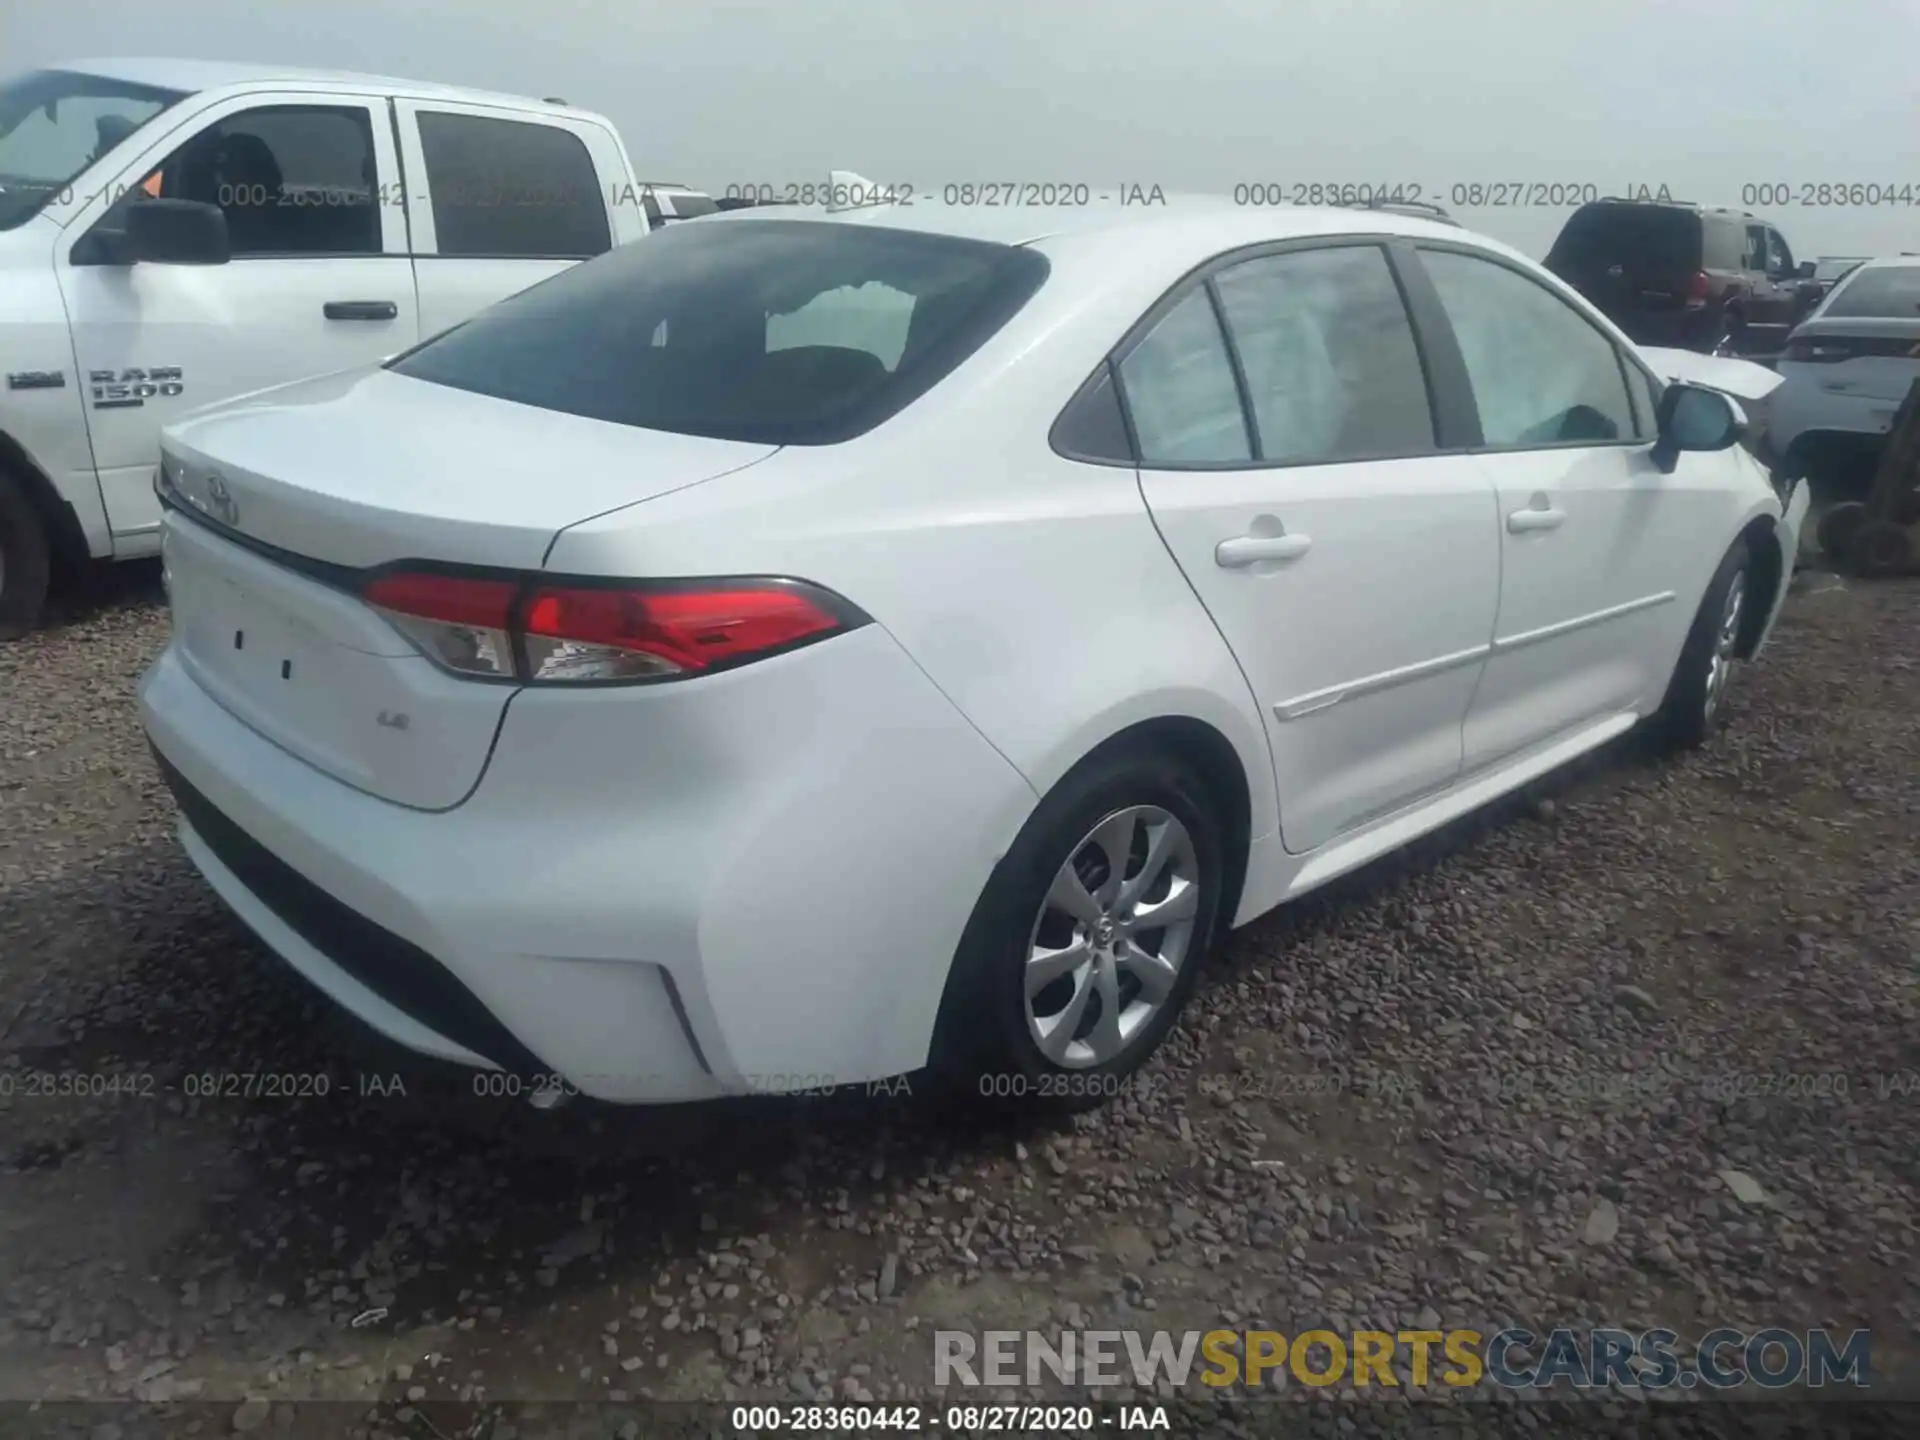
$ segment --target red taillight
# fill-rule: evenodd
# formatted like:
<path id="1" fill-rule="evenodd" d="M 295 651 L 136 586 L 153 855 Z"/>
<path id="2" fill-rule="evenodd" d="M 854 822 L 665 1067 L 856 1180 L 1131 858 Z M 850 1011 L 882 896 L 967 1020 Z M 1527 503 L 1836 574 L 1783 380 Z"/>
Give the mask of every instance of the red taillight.
<path id="1" fill-rule="evenodd" d="M 461 577 L 424 572 L 390 572 L 374 579 L 361 591 L 365 601 L 386 613 L 390 621 L 431 659 L 452 671 L 503 679 L 514 678 L 515 667 L 510 629 L 512 614 L 521 586 L 515 581 Z"/>
<path id="2" fill-rule="evenodd" d="M 864 620 L 838 599 L 800 581 L 732 581 L 664 586 L 546 583 L 546 577 L 506 580 L 446 576 L 424 571 L 399 571 L 380 576 L 363 589 L 364 598 L 379 609 L 431 659 L 457 673 L 544 683 L 569 683 L 651 679 L 708 672 L 847 628 Z"/>
<path id="3" fill-rule="evenodd" d="M 1710 276 L 1704 271 L 1696 271 L 1691 278 L 1687 294 L 1687 300 L 1695 302 L 1703 302 L 1708 299 L 1711 287 Z"/>

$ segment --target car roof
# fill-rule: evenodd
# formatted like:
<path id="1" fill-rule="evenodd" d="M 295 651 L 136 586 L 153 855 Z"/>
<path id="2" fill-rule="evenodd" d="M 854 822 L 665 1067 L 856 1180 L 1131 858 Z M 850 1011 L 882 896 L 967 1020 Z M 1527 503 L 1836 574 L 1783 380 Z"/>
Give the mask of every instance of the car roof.
<path id="1" fill-rule="evenodd" d="M 1221 195 L 1179 193 L 1166 195 L 1164 204 L 1121 203 L 1118 199 L 1072 207 L 1018 206 L 961 206 L 915 200 L 910 204 L 880 204 L 839 209 L 798 206 L 749 207 L 702 217 L 694 223 L 742 224 L 784 220 L 872 225 L 1028 246 L 1065 237 L 1111 237 L 1127 245 L 1154 238 L 1169 252 L 1209 254 L 1247 244 L 1334 235 L 1392 235 L 1458 241 L 1464 237 L 1485 248 L 1514 257 L 1521 253 L 1459 225 L 1389 210 L 1339 207 L 1245 206 Z"/>
<path id="2" fill-rule="evenodd" d="M 97 75 L 134 83 L 192 92 L 287 85 L 368 89 L 404 96 L 584 115 L 592 112 L 529 96 L 360 72 L 272 64 L 152 57 L 95 57 L 54 63 L 46 68 Z"/>
<path id="3" fill-rule="evenodd" d="M 1900 255 L 1876 257 L 1862 261 L 1854 268 L 1858 270 L 1871 269 L 1920 267 L 1920 254 L 1904 254 Z"/>

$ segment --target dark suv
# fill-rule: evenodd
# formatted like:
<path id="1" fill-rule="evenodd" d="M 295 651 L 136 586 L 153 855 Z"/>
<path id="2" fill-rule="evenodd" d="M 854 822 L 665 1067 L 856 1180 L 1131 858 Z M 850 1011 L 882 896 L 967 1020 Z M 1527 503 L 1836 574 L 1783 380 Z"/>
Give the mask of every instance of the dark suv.
<path id="1" fill-rule="evenodd" d="M 1812 266 L 1798 266 L 1778 229 L 1745 212 L 1682 202 L 1608 199 L 1584 204 L 1570 216 L 1546 258 L 1545 265 L 1582 294 L 1638 342 L 1747 355 L 1772 355 L 1818 294 L 1806 281 Z"/>

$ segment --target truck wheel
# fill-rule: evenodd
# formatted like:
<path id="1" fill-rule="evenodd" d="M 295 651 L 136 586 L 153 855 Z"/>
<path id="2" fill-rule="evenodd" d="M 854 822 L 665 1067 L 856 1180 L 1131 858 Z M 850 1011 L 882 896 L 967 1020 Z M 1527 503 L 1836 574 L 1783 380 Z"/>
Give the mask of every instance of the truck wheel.
<path id="1" fill-rule="evenodd" d="M 1854 576 L 1870 579 L 1890 578 L 1904 573 L 1910 564 L 1912 557 L 1906 529 L 1889 521 L 1873 520 L 1864 524 L 1852 538 L 1848 553 L 1849 567 Z"/>
<path id="2" fill-rule="evenodd" d="M 17 639 L 29 632 L 38 622 L 47 592 L 51 557 L 44 526 L 32 499 L 10 475 L 0 471 L 0 642 Z"/>

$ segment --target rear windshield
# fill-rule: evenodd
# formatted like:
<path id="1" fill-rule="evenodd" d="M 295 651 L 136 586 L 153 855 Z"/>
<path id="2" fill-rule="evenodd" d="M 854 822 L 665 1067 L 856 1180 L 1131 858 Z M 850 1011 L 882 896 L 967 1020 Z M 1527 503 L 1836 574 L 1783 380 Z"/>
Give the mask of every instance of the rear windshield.
<path id="1" fill-rule="evenodd" d="M 1698 214 L 1651 205 L 1601 205 L 1586 206 L 1571 216 L 1550 251 L 1549 264 L 1558 269 L 1603 269 L 1616 263 L 1635 274 L 1661 274 L 1692 271 L 1700 268 L 1701 234 Z"/>
<path id="2" fill-rule="evenodd" d="M 390 363 L 398 374 L 545 409 L 655 430 L 770 444 L 830 444 L 870 430 L 938 382 L 1008 321 L 1046 279 L 1047 261 L 1033 250 L 874 225 L 744 218 L 665 229 L 565 272 L 499 304 Z"/>
<path id="3" fill-rule="evenodd" d="M 1920 318 L 1920 264 L 1856 269 L 1835 289 L 1822 313 L 1826 316 L 1872 317 L 1913 319 Z"/>

